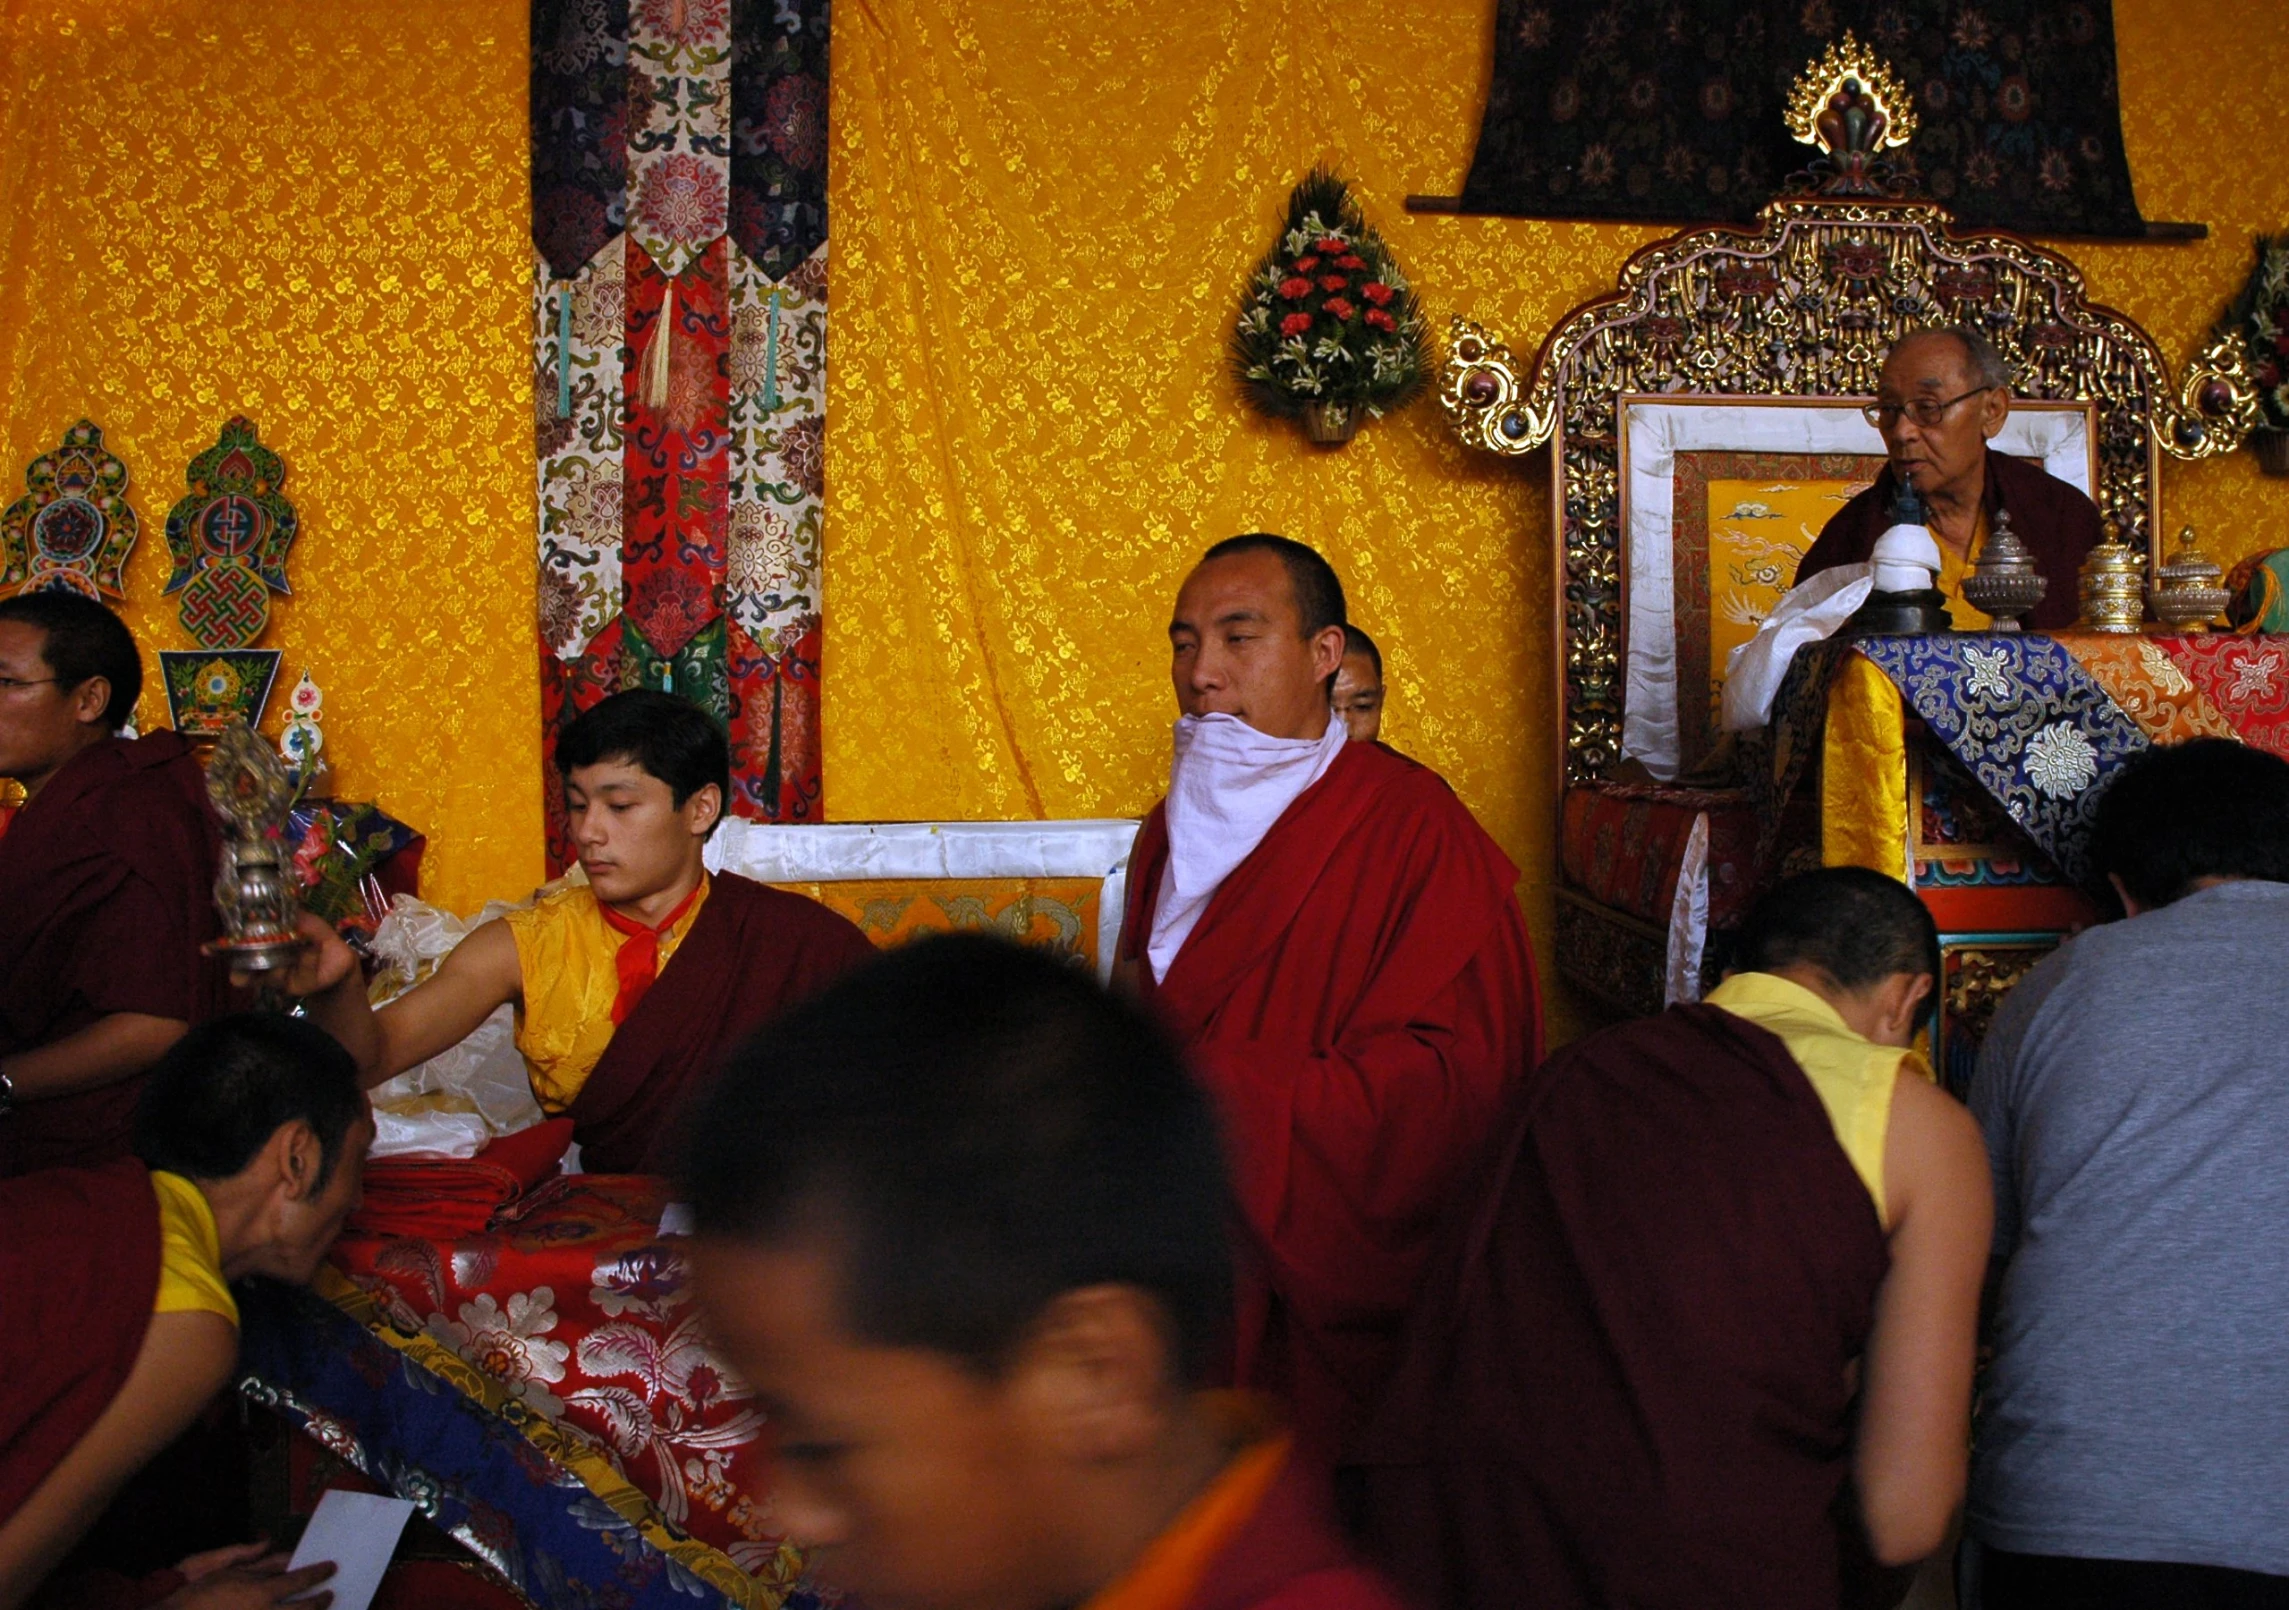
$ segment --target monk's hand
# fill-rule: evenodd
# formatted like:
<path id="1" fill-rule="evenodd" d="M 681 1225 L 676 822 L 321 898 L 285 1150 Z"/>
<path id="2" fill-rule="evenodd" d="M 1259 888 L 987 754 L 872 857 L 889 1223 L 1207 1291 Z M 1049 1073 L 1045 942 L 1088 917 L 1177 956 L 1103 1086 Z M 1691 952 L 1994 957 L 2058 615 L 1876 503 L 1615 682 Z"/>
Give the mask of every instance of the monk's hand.
<path id="1" fill-rule="evenodd" d="M 252 1542 L 210 1550 L 189 1556 L 178 1562 L 174 1569 L 188 1582 L 195 1582 L 226 1568 L 275 1560 L 275 1569 L 282 1569 L 289 1556 L 282 1553 L 274 1553 L 267 1538 L 260 1538 Z"/>
<path id="2" fill-rule="evenodd" d="M 336 1572 L 333 1562 L 322 1562 L 297 1570 L 286 1570 L 288 1556 L 272 1554 L 218 1569 L 187 1583 L 161 1602 L 160 1610 L 271 1610 L 291 1599 L 306 1610 L 328 1610 L 333 1597 L 330 1591 L 311 1591 Z"/>
<path id="3" fill-rule="evenodd" d="M 267 981 L 293 997 L 306 997 L 326 993 L 358 969 L 357 957 L 328 922 L 306 910 L 298 916 L 297 932 L 306 943 L 284 975 L 266 978 L 234 968 L 232 974 L 233 983 L 243 988 Z"/>

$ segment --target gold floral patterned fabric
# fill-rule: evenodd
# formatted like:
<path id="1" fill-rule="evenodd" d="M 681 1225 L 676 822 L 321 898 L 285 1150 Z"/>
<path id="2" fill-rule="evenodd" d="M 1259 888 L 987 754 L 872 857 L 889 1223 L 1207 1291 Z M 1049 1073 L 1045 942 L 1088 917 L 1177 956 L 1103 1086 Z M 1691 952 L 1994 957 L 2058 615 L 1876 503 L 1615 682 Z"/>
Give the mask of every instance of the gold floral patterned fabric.
<path id="1" fill-rule="evenodd" d="M 1244 411 L 1220 354 L 1242 279 L 1292 182 L 1321 156 L 1337 162 L 1423 296 L 1436 328 L 1462 310 L 1531 346 L 1573 304 L 1609 289 L 1626 254 L 1665 229 L 1405 214 L 1406 192 L 1458 192 L 1486 89 L 1490 49 L 1486 0 L 1278 13 L 1230 0 L 1171 8 L 1127 0 L 1076 8 L 1035 0 L 946 0 L 930 6 L 842 5 L 835 15 L 831 208 L 839 273 L 827 467 L 825 763 L 836 814 L 846 818 L 1136 814 L 1164 785 L 1171 705 L 1161 634 L 1177 582 L 1204 543 L 1243 529 L 1278 529 L 1319 543 L 1343 571 L 1356 617 L 1383 645 L 1393 690 L 1385 737 L 1444 772 L 1526 873 L 1529 921 L 1548 936 L 1557 821 L 1548 468 L 1462 452 L 1429 405 L 1371 424 L 1333 453 Z M 2289 217 L 2289 166 L 2248 155 L 2289 145 L 2289 103 L 2265 87 L 2289 79 L 2289 10 L 2117 0 L 2125 140 L 2145 216 L 2208 221 L 2210 241 L 2166 248 L 2066 245 L 2098 297 L 2142 321 L 2174 361 L 2191 352 L 2243 277 L 2252 233 Z M 2165 527 L 2193 521 L 2217 558 L 2281 543 L 2279 506 L 2246 454 L 2163 470 Z"/>
<path id="2" fill-rule="evenodd" d="M 2150 637 L 2079 633 L 2063 634 L 2076 660 L 2154 743 L 2175 743 L 2199 737 L 2238 738 L 2237 732 L 2163 648 Z"/>
<path id="3" fill-rule="evenodd" d="M 1484 98 L 1490 47 L 1485 0 L 1269 14 L 1240 0 L 1059 6 L 1044 0 L 942 0 L 929 6 L 846 4 L 835 15 L 830 206 L 840 262 L 827 462 L 825 763 L 839 818 L 1133 815 L 1163 786 L 1171 708 L 1160 634 L 1177 579 L 1207 540 L 1259 526 L 1314 538 L 1336 559 L 1393 678 L 1387 737 L 1443 771 L 1526 873 L 1529 920 L 1549 933 L 1557 819 L 1547 467 L 1466 453 L 1422 404 L 1329 453 L 1243 411 L 1221 358 L 1240 283 L 1292 182 L 1322 156 L 1342 166 L 1434 316 L 1463 310 L 1531 343 L 1661 229 L 1404 214 L 1405 193 L 1459 191 Z M 428 833 L 427 893 L 454 910 L 540 881 L 524 6 L 501 0 L 349 0 L 295 7 L 189 0 L 151 9 L 0 0 L 0 505 L 19 495 L 22 468 L 83 414 L 103 425 L 146 523 L 179 493 L 180 468 L 234 410 L 252 414 L 287 458 L 305 533 L 267 641 L 324 684 L 337 785 Z M 2210 223 L 2208 242 L 2165 247 L 2068 246 L 2096 297 L 2139 318 L 2173 359 L 2190 352 L 2244 276 L 2252 234 L 2289 218 L 2289 165 L 2250 156 L 2288 147 L 2289 10 L 2116 0 L 2124 133 L 2144 214 Z M 2191 521 L 2223 561 L 2282 543 L 2279 495 L 2245 454 L 2163 469 L 2164 529 Z M 130 618 L 151 648 L 180 646 L 149 534 L 129 565 Z"/>
<path id="4" fill-rule="evenodd" d="M 1844 658 L 1830 687 L 1823 743 L 1821 816 L 1822 860 L 1826 866 L 1860 866 L 1904 878 L 1907 872 L 1907 769 L 1903 703 L 1899 687 L 1876 665 L 1854 653 Z"/>
<path id="5" fill-rule="evenodd" d="M 127 493 L 145 532 L 128 565 L 126 616 L 146 650 L 145 729 L 167 722 L 154 651 L 191 646 L 162 587 L 169 571 L 158 527 L 184 489 L 183 469 L 233 414 L 246 413 L 288 465 L 285 489 L 302 519 L 290 569 L 294 597 L 274 599 L 264 646 L 284 650 L 281 689 L 306 665 L 325 692 L 326 757 L 342 797 L 372 799 L 428 836 L 424 893 L 452 910 L 527 891 L 541 876 L 534 588 L 527 216 L 526 9 L 520 0 L 341 0 L 294 6 L 203 0 L 139 6 L 0 1 L 0 505 L 21 494 L 24 467 L 85 415 L 131 470 Z"/>

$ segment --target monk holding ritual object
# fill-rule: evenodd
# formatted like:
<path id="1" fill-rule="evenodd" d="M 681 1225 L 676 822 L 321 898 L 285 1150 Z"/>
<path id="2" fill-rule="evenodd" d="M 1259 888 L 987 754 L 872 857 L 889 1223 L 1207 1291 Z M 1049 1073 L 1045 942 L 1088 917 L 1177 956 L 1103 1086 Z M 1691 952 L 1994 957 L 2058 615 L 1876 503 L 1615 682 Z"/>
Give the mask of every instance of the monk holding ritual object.
<path id="1" fill-rule="evenodd" d="M 1342 585 L 1319 553 L 1287 538 L 1255 533 L 1216 544 L 1182 585 L 1169 629 L 1179 709 L 1170 790 L 1137 837 L 1117 970 L 1170 1024 L 1225 1114 L 1253 1260 L 1243 1266 L 1233 1365 L 1238 1383 L 1288 1397 L 1305 1450 L 1331 1458 L 1379 1390 L 1435 1221 L 1510 1083 L 1539 1057 L 1540 1025 L 1533 970 L 1511 864 L 1437 774 L 1375 743 L 1351 743 L 1329 700 L 1346 645 Z"/>
<path id="2" fill-rule="evenodd" d="M 1797 583 L 1837 566 L 1867 562 L 1885 528 L 1900 476 L 1909 477 L 1923 504 L 1943 561 L 1937 584 L 1957 629 L 1984 629 L 1989 619 L 1964 600 L 1961 583 L 1985 543 L 1997 512 L 2008 511 L 2012 530 L 2028 549 L 2049 588 L 2024 622 L 2036 631 L 2072 627 L 2079 617 L 2079 571 L 2088 551 L 2105 537 L 2098 510 L 2084 493 L 2040 468 L 1989 448 L 2010 410 L 2009 368 L 1991 343 L 1976 330 L 1962 326 L 1918 331 L 1899 340 L 1886 358 L 1868 417 L 1883 435 L 1889 461 L 1875 483 L 1837 511 L 1799 565 Z"/>
<path id="3" fill-rule="evenodd" d="M 1230 1314 L 1232 1281 L 1224 1160 L 1211 1104 L 1160 1032 L 1080 971 L 1003 940 L 955 934 L 896 950 L 765 1029 L 730 1065 L 696 1111 L 684 1186 L 696 1219 L 695 1283 L 708 1329 L 764 1407 L 778 1437 L 770 1497 L 775 1522 L 804 1544 L 811 1573 L 868 1605 L 927 1610 L 1070 1606 L 1115 1610 L 1398 1610 L 1399 1599 L 1353 1560 L 1333 1528 L 1321 1482 L 1258 1404 L 1206 1389 Z"/>
<path id="4" fill-rule="evenodd" d="M 703 867 L 703 846 L 721 818 L 730 789 L 729 749 L 721 724 L 694 703 L 660 691 L 630 690 L 610 696 L 566 726 L 556 744 L 571 832 L 586 881 L 473 930 L 426 981 L 377 1011 L 369 1006 L 353 957 L 322 923 L 305 917 L 303 931 L 314 943 L 286 984 L 356 1056 L 369 1088 L 456 1045 L 505 1002 L 520 1009 L 516 1039 L 543 1110 L 572 1117 L 584 1167 L 597 1172 L 658 1172 L 676 1111 L 710 1077 L 724 1050 L 762 1022 L 874 954 L 857 927 L 815 902 Z"/>
<path id="5" fill-rule="evenodd" d="M 30 796 L 0 841 L 0 1177 L 44 1168 L 98 1164 L 127 1157 L 143 1074 L 191 1024 L 219 1013 L 226 1003 L 225 969 L 200 951 L 220 931 L 212 896 L 221 840 L 199 761 L 188 741 L 170 731 L 128 740 L 117 735 L 133 714 L 143 678 L 137 646 L 120 618 L 94 599 L 52 590 L 0 600 L 0 775 L 16 779 Z"/>
<path id="6" fill-rule="evenodd" d="M 0 1182 L 0 1334 L 0 1605 L 21 1605 L 134 1473 L 180 1435 L 230 1380 L 238 1355 L 238 1311 L 228 1283 L 250 1274 L 307 1284 L 356 1204 L 373 1123 L 348 1054 L 313 1024 L 274 1015 L 233 1014 L 190 1029 L 150 1072 L 134 1134 L 139 1157 L 92 1168 L 53 1169 Z M 241 1610 L 294 1598 L 332 1573 L 331 1564 L 285 1572 L 285 1558 L 258 1544 L 199 1555 L 139 1590 L 145 1604 L 173 1587 L 167 1606 Z"/>

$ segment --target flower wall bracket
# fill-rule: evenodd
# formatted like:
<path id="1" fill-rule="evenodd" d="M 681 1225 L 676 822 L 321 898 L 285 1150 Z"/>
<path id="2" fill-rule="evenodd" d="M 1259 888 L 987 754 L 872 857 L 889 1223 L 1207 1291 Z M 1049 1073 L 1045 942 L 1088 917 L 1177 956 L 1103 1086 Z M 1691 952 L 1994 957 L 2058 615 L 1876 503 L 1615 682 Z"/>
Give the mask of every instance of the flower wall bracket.
<path id="1" fill-rule="evenodd" d="M 1311 440 L 1322 445 L 1342 445 L 1365 417 L 1379 417 L 1413 399 L 1427 384 L 1430 363 L 1424 319 L 1412 289 L 1382 238 L 1369 226 L 1343 181 L 1325 169 L 1317 169 L 1292 191 L 1282 233 L 1248 278 L 1231 344 L 1232 371 L 1249 403 L 1272 417 L 1301 419 Z"/>

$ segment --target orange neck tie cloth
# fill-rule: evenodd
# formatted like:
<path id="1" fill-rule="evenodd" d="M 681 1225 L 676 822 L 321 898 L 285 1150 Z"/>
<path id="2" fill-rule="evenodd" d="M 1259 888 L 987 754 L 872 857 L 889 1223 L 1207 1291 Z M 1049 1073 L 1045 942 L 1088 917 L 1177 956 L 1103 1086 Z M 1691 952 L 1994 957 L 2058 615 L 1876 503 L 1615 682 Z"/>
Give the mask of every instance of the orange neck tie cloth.
<path id="1" fill-rule="evenodd" d="M 613 1024 L 623 1023 L 655 981 L 658 972 L 660 940 L 688 913 L 705 885 L 704 877 L 657 926 L 648 926 L 614 910 L 610 905 L 599 901 L 596 907 L 609 927 L 626 937 L 615 956 L 619 987 L 610 1015 Z"/>

